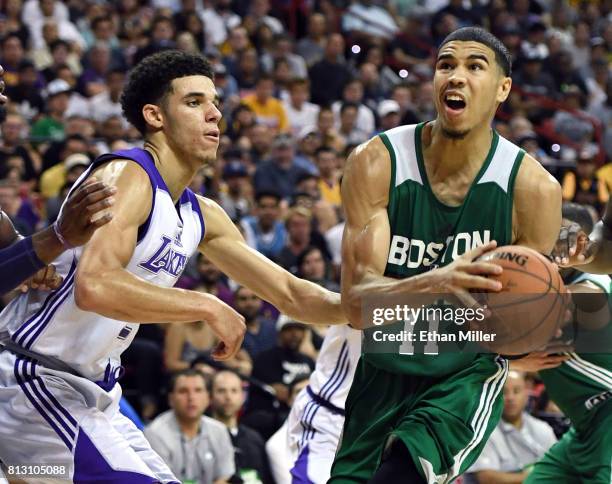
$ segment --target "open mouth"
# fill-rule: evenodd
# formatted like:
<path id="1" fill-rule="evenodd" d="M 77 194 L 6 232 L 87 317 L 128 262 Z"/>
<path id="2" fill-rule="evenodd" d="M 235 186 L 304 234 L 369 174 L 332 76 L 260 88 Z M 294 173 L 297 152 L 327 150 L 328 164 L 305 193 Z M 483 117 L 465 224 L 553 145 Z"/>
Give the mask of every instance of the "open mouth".
<path id="1" fill-rule="evenodd" d="M 444 98 L 444 104 L 452 111 L 459 111 L 463 110 L 466 106 L 466 102 L 461 96 L 454 94 L 447 94 Z"/>

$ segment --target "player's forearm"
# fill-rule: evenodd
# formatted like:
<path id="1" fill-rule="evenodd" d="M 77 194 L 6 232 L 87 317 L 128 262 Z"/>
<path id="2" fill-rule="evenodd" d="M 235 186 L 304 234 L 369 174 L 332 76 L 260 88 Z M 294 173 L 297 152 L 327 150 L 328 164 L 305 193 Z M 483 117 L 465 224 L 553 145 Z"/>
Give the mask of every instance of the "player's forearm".
<path id="1" fill-rule="evenodd" d="M 481 484 L 522 484 L 527 476 L 527 472 L 524 471 L 516 473 L 505 472 L 489 470 L 477 472 L 476 474 L 478 483 Z"/>
<path id="2" fill-rule="evenodd" d="M 216 302 L 216 298 L 208 294 L 180 289 L 160 287 L 147 282 L 122 269 L 114 269 L 97 274 L 87 273 L 77 273 L 75 292 L 76 305 L 82 310 L 94 312 L 106 317 L 128 322 L 143 323 L 176 322 L 181 323 L 205 320 Z"/>
<path id="3" fill-rule="evenodd" d="M 343 288 L 342 300 L 344 311 L 352 327 L 359 329 L 365 329 L 373 325 L 371 320 L 363 318 L 363 308 L 366 304 L 367 298 L 371 301 L 385 296 L 402 295 L 402 302 L 409 305 L 414 304 L 418 306 L 432 302 L 437 298 L 435 293 L 436 275 L 433 271 L 403 279 L 395 279 L 374 274 L 365 275 L 360 282 L 348 288 Z"/>
<path id="4" fill-rule="evenodd" d="M 40 260 L 46 264 L 49 264 L 65 251 L 65 249 L 56 234 L 52 226 L 51 226 L 32 235 L 32 244 L 36 253 Z"/>
<path id="5" fill-rule="evenodd" d="M 345 324 L 348 322 L 341 305 L 341 299 L 340 294 L 329 291 L 318 285 L 308 281 L 294 277 L 290 277 L 289 288 L 290 297 L 281 304 L 280 310 L 289 317 L 301 321 L 312 324 Z"/>
<path id="6" fill-rule="evenodd" d="M 0 294 L 3 294 L 13 289 L 25 280 L 32 276 L 45 265 L 37 256 L 32 244 L 32 238 L 27 238 L 21 240 L 9 247 L 0 250 L 0 273 L 2 277 L 0 280 Z"/>

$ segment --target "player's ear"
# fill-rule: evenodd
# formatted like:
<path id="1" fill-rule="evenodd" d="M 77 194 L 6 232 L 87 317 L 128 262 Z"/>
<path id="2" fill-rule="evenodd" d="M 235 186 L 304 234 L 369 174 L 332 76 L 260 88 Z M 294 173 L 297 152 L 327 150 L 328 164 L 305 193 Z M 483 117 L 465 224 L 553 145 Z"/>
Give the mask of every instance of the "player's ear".
<path id="1" fill-rule="evenodd" d="M 499 85 L 498 84 L 497 101 L 499 103 L 503 103 L 507 98 L 510 92 L 512 85 L 512 79 L 504 75 L 501 79 Z"/>
<path id="2" fill-rule="evenodd" d="M 163 115 L 161 109 L 161 107 L 153 104 L 145 104 L 142 109 L 142 114 L 145 121 L 149 125 L 156 129 L 161 129 L 163 125 Z"/>

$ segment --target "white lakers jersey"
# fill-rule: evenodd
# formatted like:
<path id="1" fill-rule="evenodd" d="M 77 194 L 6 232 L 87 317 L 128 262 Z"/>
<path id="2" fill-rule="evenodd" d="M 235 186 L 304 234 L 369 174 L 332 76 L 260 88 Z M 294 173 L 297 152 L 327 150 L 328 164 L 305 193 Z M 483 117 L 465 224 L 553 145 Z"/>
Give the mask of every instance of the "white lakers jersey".
<path id="1" fill-rule="evenodd" d="M 0 342 L 10 338 L 15 344 L 27 350 L 60 360 L 88 379 L 102 383 L 112 383 L 120 375 L 120 355 L 130 345 L 140 325 L 107 318 L 95 313 L 83 311 L 76 306 L 74 295 L 75 273 L 82 249 L 78 248 L 66 252 L 54 262 L 58 272 L 64 279 L 60 288 L 51 292 L 45 292 L 32 290 L 15 298 L 0 315 Z M 102 164 L 115 159 L 129 159 L 139 164 L 147 173 L 151 183 L 153 196 L 151 211 L 146 222 L 138 229 L 138 241 L 131 259 L 125 270 L 150 283 L 164 287 L 172 287 L 182 273 L 189 258 L 196 250 L 204 235 L 204 220 L 196 197 L 189 189 L 185 190 L 175 206 L 167 187 L 148 151 L 138 148 L 116 152 L 99 157 L 75 185 L 81 184 L 93 170 Z"/>

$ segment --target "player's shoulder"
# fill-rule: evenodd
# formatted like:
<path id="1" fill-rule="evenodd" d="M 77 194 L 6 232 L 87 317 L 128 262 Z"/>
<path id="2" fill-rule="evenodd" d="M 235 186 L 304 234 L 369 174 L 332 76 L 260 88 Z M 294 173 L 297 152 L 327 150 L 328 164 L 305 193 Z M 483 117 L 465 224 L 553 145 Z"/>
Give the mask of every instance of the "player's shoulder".
<path id="1" fill-rule="evenodd" d="M 371 179 L 371 177 L 380 177 L 386 173 L 390 174 L 391 170 L 390 153 L 383 139 L 386 133 L 380 133 L 355 147 L 348 157 L 345 169 L 349 174 L 352 173 L 356 175 L 361 179 Z"/>
<path id="2" fill-rule="evenodd" d="M 561 197 L 561 188 L 559 183 L 550 172 L 548 172 L 544 166 L 532 156 L 525 152 L 522 160 L 521 165 L 517 174 L 516 187 L 520 189 L 538 190 L 543 196 L 557 197 Z"/>

